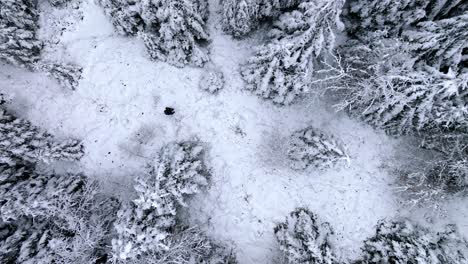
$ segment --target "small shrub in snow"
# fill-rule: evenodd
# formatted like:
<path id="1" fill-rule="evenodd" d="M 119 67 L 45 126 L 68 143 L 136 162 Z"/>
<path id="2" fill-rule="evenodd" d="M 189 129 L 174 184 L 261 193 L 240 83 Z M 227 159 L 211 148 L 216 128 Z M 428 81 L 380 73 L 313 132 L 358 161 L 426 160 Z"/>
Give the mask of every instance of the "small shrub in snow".
<path id="1" fill-rule="evenodd" d="M 200 89 L 207 91 L 211 93 L 215 93 L 222 89 L 224 86 L 225 81 L 224 80 L 224 76 L 222 72 L 214 70 L 206 70 L 208 71 L 204 71 L 200 79 L 199 85 Z"/>
<path id="2" fill-rule="evenodd" d="M 170 250 L 170 238 L 176 223 L 175 218 L 178 205 L 185 206 L 185 199 L 198 192 L 200 187 L 207 184 L 208 174 L 204 164 L 203 155 L 203 148 L 196 142 L 184 142 L 170 144 L 162 148 L 159 156 L 153 169 L 147 177 L 138 177 L 135 187 L 138 197 L 125 208 L 119 211 L 118 219 L 115 225 L 118 237 L 112 241 L 113 249 L 113 256 L 116 261 L 129 261 L 138 259 L 146 255 L 163 254 L 157 252 Z"/>
<path id="3" fill-rule="evenodd" d="M 24 159 L 31 162 L 41 161 L 64 160 L 79 160 L 84 154 L 82 144 L 76 140 L 67 140 L 60 142 L 55 141 L 51 135 L 46 133 L 35 127 L 28 121 L 14 117 L 0 107 L 0 162 L 10 162 L 16 158 Z"/>
<path id="4" fill-rule="evenodd" d="M 29 67 L 40 59 L 40 54 L 42 47 L 41 42 L 37 39 L 36 34 L 38 27 L 38 21 L 39 17 L 35 0 L 2 0 L 0 3 L 0 59 L 16 65 L 27 66 Z"/>
<path id="5" fill-rule="evenodd" d="M 447 226 L 445 231 L 436 233 L 418 225 L 412 223 L 407 220 L 400 221 L 380 222 L 377 227 L 376 234 L 372 237 L 365 240 L 363 249 L 363 258 L 356 263 L 429 263 L 433 264 L 454 263 L 466 263 L 468 260 L 468 243 L 458 234 L 453 226 Z"/>
<path id="6" fill-rule="evenodd" d="M 289 104 L 309 90 L 314 70 L 314 64 L 322 60 L 331 53 L 335 43 L 335 31 L 342 29 L 342 24 L 339 19 L 344 1 L 340 0 L 332 1 L 306 1 L 300 4 L 298 10 L 283 14 L 275 24 L 271 34 L 272 40 L 267 44 L 257 49 L 255 53 L 241 69 L 241 74 L 246 84 L 246 89 L 251 91 L 265 99 L 271 99 L 274 103 L 283 104 Z"/>
<path id="7" fill-rule="evenodd" d="M 297 209 L 291 213 L 286 222 L 280 224 L 275 227 L 275 235 L 284 258 L 282 263 L 295 264 L 327 264 L 338 263 L 333 253 L 329 240 L 329 236 L 333 234 L 333 232 L 328 222 L 321 222 L 314 213 L 311 212 L 306 209 Z"/>
<path id="8" fill-rule="evenodd" d="M 52 76 L 62 86 L 71 90 L 75 90 L 78 87 L 82 72 L 82 68 L 76 65 L 70 64 L 66 64 L 46 63 L 41 66 L 42 69 L 48 72 L 48 74 Z"/>
<path id="9" fill-rule="evenodd" d="M 309 166 L 322 167 L 327 167 L 341 160 L 347 159 L 347 155 L 345 151 L 344 146 L 331 136 L 327 136 L 319 132 L 312 127 L 309 127 L 292 134 L 288 151 L 288 156 L 291 161 L 291 167 L 295 169 L 304 169 Z"/>

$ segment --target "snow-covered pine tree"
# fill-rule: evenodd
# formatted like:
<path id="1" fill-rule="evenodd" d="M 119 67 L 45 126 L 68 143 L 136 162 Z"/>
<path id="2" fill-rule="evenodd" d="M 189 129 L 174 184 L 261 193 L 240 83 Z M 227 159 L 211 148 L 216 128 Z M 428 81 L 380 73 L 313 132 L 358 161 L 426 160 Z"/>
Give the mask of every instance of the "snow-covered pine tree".
<path id="1" fill-rule="evenodd" d="M 23 217 L 14 223 L 9 223 L 3 222 L 0 218 L 0 263 L 45 264 L 46 262 L 40 260 L 45 256 L 49 255 L 51 250 L 49 246 L 49 243 L 52 237 L 48 224 L 39 218 L 35 219 Z"/>
<path id="2" fill-rule="evenodd" d="M 142 1 L 128 0 L 98 0 L 105 11 L 111 18 L 112 22 L 119 32 L 126 35 L 138 35 L 143 39 L 149 55 L 152 59 L 164 61 L 178 67 L 182 67 L 186 65 L 203 66 L 203 64 L 209 60 L 206 45 L 208 42 L 209 36 L 205 28 L 205 23 L 208 16 L 208 4 L 207 0 L 149 0 Z"/>
<path id="3" fill-rule="evenodd" d="M 82 67 L 73 64 L 53 63 L 44 63 L 39 67 L 44 70 L 51 76 L 62 86 L 71 90 L 74 90 L 78 87 L 82 72 Z"/>
<path id="4" fill-rule="evenodd" d="M 195 0 L 191 1 L 179 0 L 150 0 L 142 3 L 142 16 L 146 24 L 146 30 L 140 34 L 146 46 L 148 53 L 152 59 L 164 61 L 178 67 L 182 67 L 187 64 L 201 67 L 209 60 L 208 53 L 205 47 L 208 41 L 209 36 L 205 28 L 206 9 L 202 14 L 201 5 L 198 1 L 207 1 L 205 0 Z"/>
<path id="5" fill-rule="evenodd" d="M 204 160 L 204 147 L 197 141 L 183 141 L 169 144 L 162 148 L 158 159 L 151 174 L 157 179 L 164 190 L 172 196 L 179 205 L 186 206 L 185 199 L 191 195 L 198 193 L 201 187 L 206 186 L 210 177 L 210 175 Z"/>
<path id="6" fill-rule="evenodd" d="M 351 34 L 360 37 L 368 38 L 367 33 L 374 31 L 382 31 L 388 36 L 398 36 L 404 28 L 423 20 L 426 16 L 426 8 L 431 0 L 402 0 L 398 1 L 388 0 L 353 0 L 349 2 L 349 14 L 350 20 L 347 24 L 347 28 Z"/>
<path id="7" fill-rule="evenodd" d="M 5 164 L 0 164 L 0 189 L 2 196 L 0 200 L 1 209 L 0 207 L 1 216 L 4 221 L 13 221 L 23 216 L 36 217 L 46 217 L 51 216 L 52 212 L 58 213 L 63 210 L 70 209 L 65 207 L 72 205 L 82 197 L 86 183 L 86 178 L 82 175 L 60 175 L 35 173 L 33 164 L 19 164 L 18 165 L 12 166 Z"/>
<path id="8" fill-rule="evenodd" d="M 403 37 L 409 44 L 410 51 L 414 54 L 418 61 L 420 61 L 444 72 L 451 70 L 456 73 L 464 71 L 468 73 L 468 12 L 464 13 L 466 14 L 437 21 L 431 21 L 418 23 L 416 27 L 403 32 Z"/>
<path id="9" fill-rule="evenodd" d="M 258 10 L 256 10 L 258 5 L 255 0 L 221 0 L 221 2 L 223 13 L 223 30 L 229 34 L 233 35 L 235 37 L 240 37 L 245 35 L 252 31 L 252 29 L 256 26 L 257 20 L 256 18 Z"/>
<path id="10" fill-rule="evenodd" d="M 246 35 L 259 26 L 260 22 L 267 19 L 279 16 L 282 10 L 285 10 L 296 6 L 303 0 L 273 0 L 275 1 L 267 0 L 221 0 L 221 2 L 223 13 L 223 30 L 229 34 L 233 35 L 235 37 L 241 37 Z"/>
<path id="11" fill-rule="evenodd" d="M 41 161 L 64 160 L 79 160 L 84 154 L 82 144 L 76 140 L 67 140 L 60 142 L 55 141 L 51 135 L 44 132 L 27 121 L 10 115 L 7 111 L 0 107 L 0 162 L 11 162 L 16 158 L 23 159 L 32 162 Z"/>
<path id="12" fill-rule="evenodd" d="M 396 40 L 386 39 L 380 39 L 367 45 L 352 40 L 347 46 L 341 47 L 344 66 L 348 71 L 345 77 L 329 87 L 333 92 L 338 94 L 340 108 L 349 110 L 352 114 L 362 118 L 371 125 L 381 128 L 394 135 L 427 133 L 458 130 L 466 132 L 468 111 L 465 106 L 468 99 L 468 77 L 467 73 L 457 74 L 451 70 L 445 74 L 434 67 L 426 66 L 414 69 L 414 59 L 406 44 Z"/>
<path id="13" fill-rule="evenodd" d="M 0 3 L 0 59 L 16 65 L 25 66 L 29 67 L 39 60 L 42 47 L 41 42 L 37 39 L 36 34 L 38 27 L 38 15 L 36 3 L 36 0 L 2 0 Z"/>
<path id="14" fill-rule="evenodd" d="M 329 238 L 333 233 L 332 229 L 329 223 L 320 221 L 315 214 L 306 209 L 299 208 L 291 212 L 285 223 L 281 223 L 275 227 L 274 232 L 283 256 L 283 263 L 292 264 L 332 264 L 337 262 L 330 243 Z"/>
<path id="15" fill-rule="evenodd" d="M 104 11 L 110 18 L 113 24 L 119 33 L 126 35 L 135 35 L 145 29 L 145 23 L 141 15 L 141 2 L 136 0 L 98 0 L 98 3 L 103 7 Z"/>
<path id="16" fill-rule="evenodd" d="M 399 221 L 380 222 L 377 227 L 376 234 L 372 237 L 367 239 L 364 243 L 362 259 L 355 263 L 429 263 L 433 264 L 456 263 L 468 263 L 468 242 L 461 237 L 453 226 L 447 226 L 445 231 L 436 233 L 423 227 L 406 220 L 397 220 Z"/>
<path id="17" fill-rule="evenodd" d="M 312 127 L 308 127 L 304 129 L 294 132 L 291 136 L 288 151 L 288 157 L 292 162 L 291 167 L 295 169 L 304 169 L 309 166 L 322 167 L 327 167 L 341 160 L 347 159 L 347 155 L 344 146 L 332 136 L 328 136 L 318 131 Z"/>
<path id="18" fill-rule="evenodd" d="M 53 263 L 92 263 L 97 259 L 107 254 L 108 242 L 108 237 L 118 204 L 115 199 L 102 195 L 97 195 L 97 186 L 81 175 L 68 175 L 42 174 L 35 171 L 34 164 L 18 162 L 16 165 L 0 164 L 0 221 L 9 234 L 3 233 L 0 237 L 0 260 L 7 258 L 12 258 L 17 261 L 1 263 L 21 263 L 40 264 Z"/>
<path id="19" fill-rule="evenodd" d="M 343 29 L 342 23 L 339 18 L 344 2 L 343 0 L 315 1 L 302 2 L 297 10 L 283 14 L 275 24 L 271 34 L 272 39 L 270 43 L 258 48 L 256 52 L 241 69 L 241 73 L 246 85 L 246 89 L 254 92 L 258 95 L 279 104 L 288 104 L 309 90 L 315 64 L 324 60 L 333 50 L 335 43 L 335 31 Z"/>
<path id="20" fill-rule="evenodd" d="M 115 261 L 124 261 L 128 262 L 149 255 L 153 255 L 160 251 L 166 251 L 170 249 L 169 239 L 173 234 L 176 222 L 177 207 L 186 205 L 185 200 L 188 196 L 198 192 L 200 187 L 206 185 L 208 180 L 208 172 L 203 161 L 203 149 L 199 143 L 194 141 L 189 141 L 178 143 L 173 143 L 163 147 L 153 169 L 148 176 L 137 178 L 135 188 L 138 198 L 132 201 L 118 213 L 118 219 L 115 225 L 118 237 L 112 241 L 113 249 L 113 257 Z"/>
<path id="21" fill-rule="evenodd" d="M 236 264 L 237 262 L 233 254 L 224 247 L 218 244 L 203 233 L 200 229 L 192 227 L 178 226 L 174 231 L 174 233 L 169 237 L 167 242 L 168 246 L 168 250 L 154 252 L 153 254 L 144 256 L 138 259 L 131 260 L 127 260 L 126 264 L 155 263 L 167 263 L 190 264 L 194 263 L 199 264 Z"/>

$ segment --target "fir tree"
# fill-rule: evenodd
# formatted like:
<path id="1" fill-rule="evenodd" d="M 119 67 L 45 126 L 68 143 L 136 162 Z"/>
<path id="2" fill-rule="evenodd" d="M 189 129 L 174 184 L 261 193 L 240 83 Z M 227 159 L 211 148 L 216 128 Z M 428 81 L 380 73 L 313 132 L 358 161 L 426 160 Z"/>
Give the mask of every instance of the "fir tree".
<path id="1" fill-rule="evenodd" d="M 446 72 L 450 70 L 457 72 L 468 71 L 468 31 L 465 29 L 468 28 L 468 13 L 447 19 L 436 21 L 421 22 L 414 28 L 403 33 L 404 38 L 409 42 L 409 47 L 411 51 L 416 56 L 417 60 Z"/>
<path id="2" fill-rule="evenodd" d="M 203 148 L 196 142 L 183 142 L 170 144 L 162 148 L 159 156 L 153 169 L 147 177 L 137 177 L 135 187 L 138 197 L 131 202 L 123 209 L 119 211 L 118 219 L 115 225 L 118 237 L 112 241 L 113 249 L 113 258 L 117 261 L 131 261 L 146 255 L 152 255 L 156 252 L 170 250 L 170 239 L 176 224 L 175 219 L 178 206 L 186 206 L 185 199 L 189 196 L 198 192 L 200 187 L 207 184 L 208 174 L 203 161 Z"/>
<path id="3" fill-rule="evenodd" d="M 442 131 L 451 131 L 456 130 L 465 131 L 468 126 L 467 119 L 468 113 L 464 103 L 468 100 L 467 74 L 457 74 L 452 71 L 444 73 L 435 68 L 427 66 L 415 69 L 413 57 L 406 44 L 398 41 L 385 39 L 369 44 L 364 44 L 356 42 L 350 42 L 348 46 L 341 47 L 345 59 L 343 68 L 347 69 L 346 76 L 328 88 L 338 95 L 340 108 L 349 110 L 354 115 L 361 117 L 370 124 L 376 127 L 382 128 L 393 135 L 430 133 Z"/>
<path id="4" fill-rule="evenodd" d="M 320 222 L 315 214 L 306 209 L 299 208 L 293 211 L 285 222 L 280 224 L 275 227 L 275 235 L 284 258 L 283 263 L 300 264 L 328 264 L 337 263 L 330 244 L 329 239 L 333 232 L 328 222 Z"/>
<path id="5" fill-rule="evenodd" d="M 116 200 L 103 195 L 97 195 L 97 186 L 82 175 L 61 175 L 36 172 L 34 164 L 18 162 L 15 166 L 0 163 L 0 221 L 5 229 L 0 237 L 0 259 L 10 258 L 9 263 L 91 263 L 107 254 L 108 236 L 115 212 L 118 205 Z"/>
<path id="6" fill-rule="evenodd" d="M 35 0 L 2 0 L 0 3 L 0 59 L 16 65 L 27 66 L 29 67 L 39 60 L 42 47 L 41 42 L 37 39 L 36 34 L 38 27 L 38 14 Z"/>
<path id="7" fill-rule="evenodd" d="M 426 16 L 426 8 L 430 1 L 428 0 L 403 0 L 399 1 L 385 0 L 354 0 L 350 2 L 349 13 L 350 21 L 348 24 L 348 28 L 349 32 L 360 37 L 368 38 L 367 37 L 368 32 L 377 31 L 383 31 L 388 36 L 398 36 L 404 28 L 423 20 Z"/>
<path id="8" fill-rule="evenodd" d="M 78 87 L 82 72 L 82 67 L 77 66 L 72 64 L 52 63 L 46 63 L 41 65 L 41 69 L 45 70 L 49 74 L 62 86 L 71 90 L 75 90 Z"/>
<path id="9" fill-rule="evenodd" d="M 344 146 L 331 136 L 327 136 L 319 132 L 311 126 L 302 130 L 294 132 L 291 138 L 290 145 L 288 151 L 288 157 L 292 162 L 291 166 L 296 169 L 304 169 L 309 166 L 322 167 L 327 167 L 340 160 L 348 159 L 345 151 Z"/>
<path id="10" fill-rule="evenodd" d="M 48 224 L 40 219 L 35 219 L 33 222 L 32 218 L 26 218 L 25 217 L 18 219 L 17 223 L 7 223 L 0 220 L 0 263 L 23 263 L 27 264 L 40 263 L 46 263 L 40 260 L 50 253 L 49 243 L 52 237 Z"/>
<path id="11" fill-rule="evenodd" d="M 49 0 L 49 2 L 52 6 L 57 7 L 58 7 L 62 6 L 67 3 L 71 1 L 69 0 Z"/>
<path id="12" fill-rule="evenodd" d="M 126 35 L 135 35 L 139 32 L 143 31 L 145 27 L 145 22 L 141 16 L 141 6 L 140 1 L 132 0 L 98 0 L 98 2 L 103 8 L 105 12 L 110 18 L 113 24 L 119 33 Z"/>
<path id="13" fill-rule="evenodd" d="M 453 226 L 447 226 L 445 231 L 436 233 L 418 225 L 412 223 L 407 220 L 400 221 L 380 222 L 377 227 L 376 234 L 372 237 L 367 239 L 364 243 L 362 259 L 355 263 L 429 263 L 433 264 L 452 263 L 466 263 L 468 260 L 468 243 L 458 234 Z"/>
<path id="14" fill-rule="evenodd" d="M 139 35 L 143 40 L 147 49 L 150 58 L 167 62 L 178 67 L 182 67 L 185 65 L 204 66 L 202 65 L 209 60 L 206 45 L 208 42 L 209 36 L 205 28 L 205 24 L 208 13 L 208 5 L 206 0 L 193 0 L 189 1 L 183 0 L 147 0 L 143 1 L 125 0 L 99 0 L 105 11 L 111 18 L 113 23 L 118 31 L 126 35 Z"/>
<path id="15" fill-rule="evenodd" d="M 149 54 L 152 59 L 164 61 L 179 67 L 189 64 L 196 66 L 201 66 L 209 60 L 207 51 L 204 46 L 207 42 L 209 37 L 204 27 L 205 23 L 206 14 L 201 12 L 200 4 L 195 1 L 171 0 L 172 1 L 156 0 L 152 0 L 144 3 L 142 9 L 142 16 L 146 23 L 146 31 L 140 35 L 145 43 Z"/>
<path id="16" fill-rule="evenodd" d="M 279 16 L 282 11 L 297 6 L 302 0 L 276 0 L 272 1 L 266 0 L 222 0 L 221 2 L 223 13 L 223 27 L 224 31 L 236 37 L 242 37 L 249 33 L 254 29 L 258 27 L 261 21 Z"/>
<path id="17" fill-rule="evenodd" d="M 17 158 L 26 160 L 31 162 L 42 161 L 65 160 L 79 160 L 83 155 L 83 147 L 79 141 L 73 140 L 67 140 L 60 142 L 54 141 L 52 136 L 42 131 L 25 120 L 17 118 L 7 113 L 4 109 L 0 108 L 0 162 L 11 162 Z"/>
<path id="18" fill-rule="evenodd" d="M 246 89 L 253 91 L 258 95 L 279 104 L 288 104 L 309 90 L 315 65 L 331 53 L 335 43 L 335 31 L 342 28 L 339 18 L 344 1 L 337 0 L 335 1 L 307 1 L 299 5 L 298 10 L 283 14 L 275 25 L 271 33 L 272 41 L 268 44 L 258 49 L 253 57 L 248 60 L 247 64 L 242 67 L 241 73 L 246 85 Z"/>

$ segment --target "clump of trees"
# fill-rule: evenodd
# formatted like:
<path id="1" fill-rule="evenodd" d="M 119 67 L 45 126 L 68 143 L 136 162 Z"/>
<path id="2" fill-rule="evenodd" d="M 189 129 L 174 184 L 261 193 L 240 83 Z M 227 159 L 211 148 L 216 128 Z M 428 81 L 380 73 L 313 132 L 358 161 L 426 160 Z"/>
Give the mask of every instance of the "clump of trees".
<path id="1" fill-rule="evenodd" d="M 364 241 L 361 256 L 355 260 L 342 260 L 337 257 L 332 241 L 334 241 L 334 233 L 329 223 L 320 220 L 317 215 L 305 208 L 299 208 L 291 212 L 286 221 L 277 225 L 274 230 L 281 255 L 280 263 L 295 263 L 308 264 L 325 263 L 329 264 L 350 263 L 358 264 L 371 263 L 429 263 L 433 264 L 452 263 L 465 263 L 468 259 L 468 241 L 464 239 L 453 225 L 446 225 L 442 231 L 437 232 L 407 219 L 382 220 L 377 224 L 375 234 Z"/>

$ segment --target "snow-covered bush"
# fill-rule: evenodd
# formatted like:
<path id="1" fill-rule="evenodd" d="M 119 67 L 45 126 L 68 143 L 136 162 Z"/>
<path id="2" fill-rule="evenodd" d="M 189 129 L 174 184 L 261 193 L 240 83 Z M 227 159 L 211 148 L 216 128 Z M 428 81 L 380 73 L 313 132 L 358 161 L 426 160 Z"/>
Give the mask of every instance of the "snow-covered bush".
<path id="1" fill-rule="evenodd" d="M 223 13 L 223 30 L 235 37 L 241 37 L 249 33 L 254 29 L 258 27 L 259 23 L 263 20 L 279 16 L 282 10 L 283 10 L 297 6 L 302 0 L 277 0 L 273 1 L 267 0 L 221 0 L 221 2 Z"/>
<path id="2" fill-rule="evenodd" d="M 113 258 L 117 261 L 130 261 L 149 254 L 163 254 L 157 252 L 170 250 L 170 238 L 173 234 L 176 222 L 177 206 L 186 206 L 185 199 L 198 192 L 200 187 L 206 185 L 208 181 L 208 172 L 203 161 L 203 149 L 199 143 L 194 141 L 189 141 L 178 143 L 173 143 L 163 147 L 155 164 L 149 175 L 137 178 L 135 187 L 138 197 L 118 212 L 118 219 L 115 225 L 118 237 L 112 241 L 113 249 Z"/>
<path id="3" fill-rule="evenodd" d="M 51 76 L 62 86 L 71 90 L 75 90 L 78 87 L 82 72 L 82 67 L 75 65 L 71 64 L 55 63 L 45 63 L 40 66 L 41 69 L 44 70 Z"/>
<path id="4" fill-rule="evenodd" d="M 80 159 L 83 155 L 83 146 L 78 140 L 67 140 L 60 142 L 55 141 L 51 135 L 44 132 L 27 121 L 13 116 L 6 112 L 4 109 L 0 108 L 0 162 L 10 162 L 16 158 L 24 159 L 31 162 L 42 161 L 63 160 L 67 160 L 71 161 Z"/>
<path id="5" fill-rule="evenodd" d="M 284 259 L 283 258 L 283 263 L 294 264 L 327 264 L 338 263 L 334 255 L 329 239 L 333 232 L 328 222 L 321 222 L 315 214 L 306 209 L 299 208 L 290 213 L 290 215 L 285 222 L 280 224 L 275 227 L 274 232 Z"/>
<path id="6" fill-rule="evenodd" d="M 225 81 L 224 80 L 224 76 L 222 72 L 220 71 L 210 69 L 203 72 L 200 79 L 199 84 L 200 89 L 207 91 L 211 93 L 215 93 L 222 89 L 224 86 Z"/>
<path id="7" fill-rule="evenodd" d="M 189 1 L 181 0 L 148 0 L 144 1 L 124 0 L 99 0 L 105 11 L 111 18 L 113 23 L 120 32 L 127 35 L 138 35 L 143 39 L 149 55 L 152 59 L 164 61 L 169 63 L 178 67 L 182 67 L 187 64 L 197 66 L 201 66 L 209 60 L 206 46 L 209 36 L 205 28 L 205 24 L 208 12 L 206 0 L 193 0 Z"/>
<path id="8" fill-rule="evenodd" d="M 400 221 L 380 222 L 377 227 L 376 234 L 364 242 L 363 253 L 363 258 L 356 263 L 429 263 L 433 264 L 454 263 L 468 263 L 468 243 L 458 233 L 453 226 L 447 226 L 445 231 L 436 233 L 423 227 L 406 220 L 398 220 Z"/>
<path id="9" fill-rule="evenodd" d="M 29 67 L 39 60 L 42 47 L 41 42 L 37 39 L 36 34 L 38 27 L 38 14 L 35 0 L 2 0 L 0 3 L 0 59 L 16 65 L 27 66 Z"/>
<path id="10" fill-rule="evenodd" d="M 339 19 L 344 1 L 340 0 L 324 1 L 306 1 L 300 4 L 297 10 L 283 14 L 275 24 L 271 34 L 272 39 L 269 43 L 257 49 L 255 53 L 241 69 L 241 73 L 246 85 L 246 89 L 254 92 L 258 95 L 279 104 L 289 104 L 309 90 L 315 65 L 328 57 L 335 45 L 335 31 L 343 29 L 342 23 Z"/>
<path id="11" fill-rule="evenodd" d="M 468 62 L 466 51 L 468 48 L 468 24 L 468 12 L 462 15 L 437 21 L 430 21 L 418 23 L 416 27 L 403 32 L 404 39 L 409 42 L 409 47 L 411 51 L 416 56 L 417 60 L 446 72 L 450 69 L 455 72 L 467 71 L 466 66 Z"/>
<path id="12" fill-rule="evenodd" d="M 287 154 L 289 159 L 291 160 L 291 167 L 295 169 L 304 169 L 309 166 L 322 167 L 327 167 L 341 160 L 344 160 L 348 158 L 343 144 L 338 141 L 332 136 L 328 136 L 318 131 L 314 127 L 309 127 L 302 130 L 294 132 L 291 137 Z"/>

